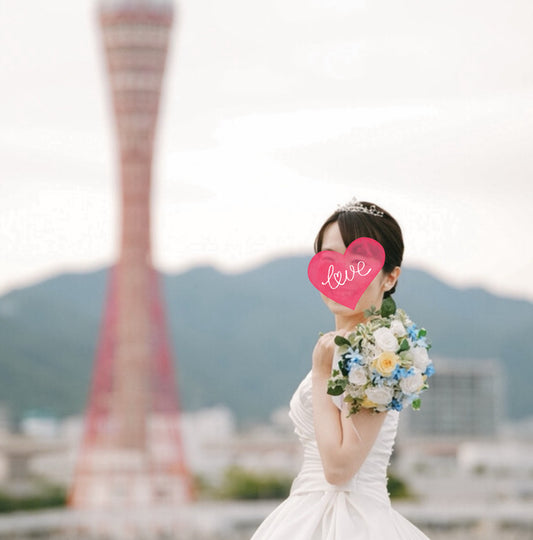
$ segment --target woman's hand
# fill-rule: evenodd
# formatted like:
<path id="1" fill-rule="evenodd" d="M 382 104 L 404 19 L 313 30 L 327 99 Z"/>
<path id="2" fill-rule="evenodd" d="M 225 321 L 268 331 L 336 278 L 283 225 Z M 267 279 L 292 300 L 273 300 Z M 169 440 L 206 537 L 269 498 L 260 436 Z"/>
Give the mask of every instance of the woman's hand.
<path id="1" fill-rule="evenodd" d="M 376 439 L 385 417 L 384 413 L 374 414 L 366 410 L 360 411 L 356 414 L 348 417 L 347 410 L 340 411 L 327 393 L 328 380 L 331 375 L 332 365 L 335 349 L 334 339 L 336 335 L 345 335 L 349 332 L 336 330 L 323 335 L 318 339 L 312 355 L 312 389 L 313 415 L 316 439 L 324 470 L 325 478 L 329 483 L 340 485 L 348 481 L 359 469 L 366 458 Z"/>
<path id="2" fill-rule="evenodd" d="M 335 348 L 334 338 L 338 333 L 336 330 L 322 335 L 318 340 L 313 351 L 312 358 L 312 366 L 313 374 L 323 377 L 329 378 L 332 370 L 332 365 Z"/>

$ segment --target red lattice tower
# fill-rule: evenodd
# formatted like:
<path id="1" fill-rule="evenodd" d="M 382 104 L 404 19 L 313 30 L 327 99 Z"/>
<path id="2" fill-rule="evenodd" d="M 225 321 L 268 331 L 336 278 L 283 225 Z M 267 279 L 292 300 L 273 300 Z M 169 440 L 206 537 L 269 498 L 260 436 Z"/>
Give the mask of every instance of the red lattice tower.
<path id="1" fill-rule="evenodd" d="M 173 17 L 172 2 L 163 0 L 107 0 L 100 4 L 100 17 L 112 94 L 120 159 L 122 222 L 119 260 L 110 273 L 107 298 L 85 424 L 85 430 L 69 500 L 71 507 L 101 507 L 182 502 L 192 499 L 191 478 L 186 466 L 180 433 L 178 400 L 158 276 L 151 261 L 150 222 L 150 201 L 152 157 L 163 75 Z"/>

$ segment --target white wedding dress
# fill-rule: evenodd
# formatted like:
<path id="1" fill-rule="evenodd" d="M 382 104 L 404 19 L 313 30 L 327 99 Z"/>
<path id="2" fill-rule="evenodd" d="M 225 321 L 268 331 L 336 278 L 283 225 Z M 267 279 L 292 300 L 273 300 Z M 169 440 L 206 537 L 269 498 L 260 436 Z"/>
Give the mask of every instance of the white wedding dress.
<path id="1" fill-rule="evenodd" d="M 396 434 L 399 413 L 395 411 L 388 412 L 379 434 L 363 465 L 349 482 L 341 486 L 329 484 L 325 479 L 315 437 L 312 413 L 311 378 L 310 372 L 300 384 L 290 402 L 290 416 L 295 426 L 295 432 L 303 445 L 304 453 L 303 465 L 292 485 L 289 497 L 270 514 L 253 535 L 252 540 L 428 540 L 427 536 L 391 507 L 386 485 L 386 474 Z"/>

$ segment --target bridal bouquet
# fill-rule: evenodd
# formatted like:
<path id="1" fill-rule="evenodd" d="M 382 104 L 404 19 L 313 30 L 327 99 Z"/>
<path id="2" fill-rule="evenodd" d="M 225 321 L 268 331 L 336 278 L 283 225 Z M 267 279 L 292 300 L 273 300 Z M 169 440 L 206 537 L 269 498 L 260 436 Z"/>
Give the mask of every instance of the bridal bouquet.
<path id="1" fill-rule="evenodd" d="M 328 382 L 328 394 L 336 396 L 344 394 L 344 401 L 350 405 L 350 415 L 364 408 L 379 412 L 394 410 L 399 411 L 409 405 L 414 409 L 420 409 L 420 393 L 428 387 L 427 380 L 434 372 L 433 364 L 428 354 L 430 346 L 426 330 L 413 323 L 404 311 L 397 308 L 391 297 L 384 300 L 380 310 L 373 309 L 365 311 L 365 315 L 369 318 L 368 322 L 359 324 L 354 331 L 346 337 L 336 336 L 335 340 L 340 356 L 337 369 L 333 370 L 332 375 Z"/>

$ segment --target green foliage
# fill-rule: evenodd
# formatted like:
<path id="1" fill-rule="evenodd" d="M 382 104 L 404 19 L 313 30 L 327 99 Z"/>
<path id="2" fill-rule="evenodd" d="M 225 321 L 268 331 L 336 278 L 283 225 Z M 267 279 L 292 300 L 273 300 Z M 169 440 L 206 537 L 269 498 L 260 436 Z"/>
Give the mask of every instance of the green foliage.
<path id="1" fill-rule="evenodd" d="M 380 313 L 382 317 L 388 317 L 396 312 L 396 306 L 395 302 L 392 297 L 389 296 L 382 301 L 382 304 L 380 309 Z"/>
<path id="2" fill-rule="evenodd" d="M 340 395 L 344 392 L 346 383 L 341 380 L 337 380 L 335 384 L 332 384 L 329 380 L 328 383 L 328 387 L 327 392 L 329 395 L 336 396 Z"/>
<path id="3" fill-rule="evenodd" d="M 280 473 L 260 473 L 252 472 L 237 466 L 234 466 L 227 469 L 221 486 L 218 492 L 218 497 L 225 499 L 282 499 L 288 496 L 292 482 L 292 477 L 287 476 Z"/>
<path id="4" fill-rule="evenodd" d="M 472 471 L 475 475 L 481 476 L 486 474 L 487 473 L 487 469 L 486 465 L 480 464 L 479 464 L 475 466 Z"/>
<path id="5" fill-rule="evenodd" d="M 212 498 L 214 495 L 215 490 L 213 486 L 209 480 L 205 476 L 201 474 L 193 474 L 193 487 L 195 494 L 195 496 L 201 499 Z"/>
<path id="6" fill-rule="evenodd" d="M 236 466 L 227 468 L 220 487 L 214 487 L 201 477 L 196 477 L 196 488 L 200 498 L 209 498 L 243 500 L 282 499 L 286 498 L 289 494 L 293 478 L 281 473 L 258 473 Z M 404 480 L 389 471 L 387 482 L 387 488 L 391 498 L 397 499 L 414 497 Z"/>
<path id="7" fill-rule="evenodd" d="M 342 336 L 338 335 L 336 337 L 335 335 L 334 341 L 337 346 L 346 346 L 351 347 L 351 344 L 349 340 Z"/>
<path id="8" fill-rule="evenodd" d="M 397 476 L 389 472 L 387 480 L 387 489 L 392 499 L 410 498 L 413 496 L 404 480 Z"/>
<path id="9" fill-rule="evenodd" d="M 408 350 L 410 347 L 407 339 L 403 339 L 401 343 L 400 342 L 400 347 L 398 352 L 402 352 Z"/>
<path id="10" fill-rule="evenodd" d="M 371 308 L 367 309 L 364 310 L 364 314 L 365 318 L 370 318 L 374 317 L 379 316 L 381 315 L 381 311 L 376 308 L 376 307 L 372 305 Z"/>
<path id="11" fill-rule="evenodd" d="M 336 396 L 341 395 L 344 391 L 347 383 L 346 379 L 340 376 L 341 375 L 338 370 L 334 370 L 332 373 L 333 378 L 328 380 L 328 386 L 327 393 L 331 395 Z"/>
<path id="12" fill-rule="evenodd" d="M 57 486 L 46 485 L 35 491 L 35 493 L 23 495 L 15 495 L 4 491 L 0 491 L 0 513 L 5 513 L 17 511 L 32 510 L 65 506 L 67 497 L 65 488 Z"/>

